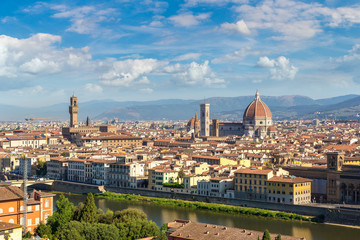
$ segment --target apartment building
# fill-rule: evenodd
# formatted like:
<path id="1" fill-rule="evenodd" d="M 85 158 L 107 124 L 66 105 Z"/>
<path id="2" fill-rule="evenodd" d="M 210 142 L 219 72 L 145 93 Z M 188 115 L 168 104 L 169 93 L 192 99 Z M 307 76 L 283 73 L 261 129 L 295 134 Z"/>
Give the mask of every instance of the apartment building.
<path id="1" fill-rule="evenodd" d="M 178 171 L 173 170 L 169 169 L 158 168 L 154 168 L 148 170 L 149 175 L 148 176 L 149 181 L 148 188 L 152 190 L 158 190 L 162 191 L 164 187 L 163 188 L 163 183 L 176 183 L 178 180 Z"/>
<path id="2" fill-rule="evenodd" d="M 109 185 L 117 187 L 133 188 L 137 188 L 139 186 L 137 185 L 142 185 L 141 182 L 144 179 L 145 175 L 145 162 L 131 162 L 125 163 L 118 162 L 110 164 L 109 177 Z"/>
<path id="3" fill-rule="evenodd" d="M 69 159 L 68 162 L 68 178 L 67 176 L 68 181 L 78 182 L 83 183 L 85 183 L 85 168 L 86 160 L 84 159 Z"/>
<path id="4" fill-rule="evenodd" d="M 108 185 L 110 166 L 110 164 L 115 163 L 115 160 L 92 159 L 91 159 L 88 164 L 91 164 L 92 170 L 92 184 L 101 185 Z"/>
<path id="5" fill-rule="evenodd" d="M 297 204 L 306 204 L 311 202 L 311 179 L 304 178 L 300 177 L 290 176 L 274 176 L 268 180 L 268 188 L 267 201 L 272 202 L 278 203 Z"/>
<path id="6" fill-rule="evenodd" d="M 68 178 L 68 160 L 64 158 L 60 157 L 53 157 L 47 163 L 47 177 L 51 179 L 58 180 L 65 180 L 65 182 Z"/>
<path id="7" fill-rule="evenodd" d="M 23 197 L 23 192 L 20 188 L 12 186 L 7 187 L 0 187 L 0 222 L 5 222 L 19 224 L 24 226 L 25 222 L 24 217 L 24 210 L 25 212 Z M 53 214 L 53 200 L 54 194 L 34 190 L 30 195 L 27 201 L 27 205 L 26 224 L 27 230 L 34 234 L 34 230 L 41 221 L 46 223 L 48 217 Z"/>

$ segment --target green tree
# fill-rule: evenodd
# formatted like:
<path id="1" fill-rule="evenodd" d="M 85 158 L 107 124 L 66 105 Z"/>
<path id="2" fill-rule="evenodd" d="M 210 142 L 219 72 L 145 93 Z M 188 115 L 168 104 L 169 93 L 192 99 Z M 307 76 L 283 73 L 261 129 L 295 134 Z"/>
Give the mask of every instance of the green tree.
<path id="1" fill-rule="evenodd" d="M 160 230 L 154 222 L 145 220 L 135 220 L 131 219 L 129 220 L 124 222 L 116 223 L 116 225 L 115 225 L 119 230 L 120 240 L 136 239 L 148 237 L 153 236 L 157 236 L 160 234 Z"/>
<path id="2" fill-rule="evenodd" d="M 78 203 L 78 204 L 74 212 L 73 219 L 73 220 L 78 221 L 80 221 L 81 215 L 81 213 L 84 207 L 84 203 L 82 202 Z"/>
<path id="3" fill-rule="evenodd" d="M 137 209 L 131 208 L 126 209 L 121 211 L 116 211 L 114 215 L 114 223 L 123 222 L 125 222 L 131 220 L 147 220 L 147 215 L 142 211 Z"/>
<path id="4" fill-rule="evenodd" d="M 54 212 L 53 216 L 49 217 L 48 222 L 48 224 L 51 228 L 53 234 L 58 233 L 56 232 L 66 224 L 72 220 L 75 207 L 74 206 L 62 193 L 59 198 L 56 202 L 56 209 L 58 209 Z"/>
<path id="5" fill-rule="evenodd" d="M 95 204 L 94 198 L 92 193 L 88 193 L 87 196 L 84 206 L 81 212 L 81 214 L 80 221 L 85 222 L 92 223 L 96 223 L 98 220 L 97 212 L 97 208 Z"/>
<path id="6" fill-rule="evenodd" d="M 84 238 L 82 235 L 84 231 L 84 227 L 82 223 L 77 221 L 70 221 L 72 222 L 68 222 L 62 229 L 59 234 L 59 239 L 66 240 L 84 240 Z"/>
<path id="7" fill-rule="evenodd" d="M 45 224 L 42 222 L 40 222 L 40 223 L 35 230 L 36 234 L 40 236 L 42 238 L 51 238 L 52 234 L 51 228 L 50 226 Z"/>
<path id="8" fill-rule="evenodd" d="M 183 168 L 182 167 L 178 173 L 178 179 L 184 180 L 183 179 L 186 175 Z"/>
<path id="9" fill-rule="evenodd" d="M 99 223 L 112 224 L 114 216 L 114 212 L 109 209 L 107 209 L 106 212 L 107 213 L 99 214 L 99 219 L 98 221 Z"/>
<path id="10" fill-rule="evenodd" d="M 99 224 L 101 223 L 97 224 L 97 239 L 105 240 L 109 240 L 118 239 L 120 238 L 119 231 L 119 229 L 115 226 L 111 224 Z"/>
<path id="11" fill-rule="evenodd" d="M 47 167 L 46 162 L 45 162 L 38 160 L 36 164 L 36 174 L 40 176 L 45 176 L 47 173 Z"/>
<path id="12" fill-rule="evenodd" d="M 281 240 L 281 234 L 278 234 L 276 238 L 274 239 L 277 240 Z"/>
<path id="13" fill-rule="evenodd" d="M 263 240 L 271 240 L 270 234 L 268 230 L 266 229 L 264 232 L 262 239 Z"/>

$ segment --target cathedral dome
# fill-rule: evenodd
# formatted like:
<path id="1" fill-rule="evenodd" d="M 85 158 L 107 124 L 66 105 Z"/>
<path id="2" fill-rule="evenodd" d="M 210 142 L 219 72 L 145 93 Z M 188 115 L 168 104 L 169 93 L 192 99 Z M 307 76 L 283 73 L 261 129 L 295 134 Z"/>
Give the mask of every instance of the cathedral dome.
<path id="1" fill-rule="evenodd" d="M 270 110 L 268 107 L 260 98 L 258 91 L 257 90 L 255 97 L 255 98 L 248 106 L 244 112 L 244 113 L 243 117 L 244 121 L 247 120 L 258 118 L 272 118 L 272 115 Z"/>

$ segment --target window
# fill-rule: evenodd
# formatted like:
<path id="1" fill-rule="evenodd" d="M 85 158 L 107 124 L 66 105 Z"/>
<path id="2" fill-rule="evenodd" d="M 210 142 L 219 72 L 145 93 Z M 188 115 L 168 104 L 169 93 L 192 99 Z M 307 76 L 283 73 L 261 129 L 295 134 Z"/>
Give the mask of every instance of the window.
<path id="1" fill-rule="evenodd" d="M 35 220 L 35 224 L 38 225 L 39 223 L 39 218 L 36 218 Z"/>
<path id="2" fill-rule="evenodd" d="M 49 199 L 46 199 L 45 202 L 45 208 L 48 208 L 49 206 Z"/>
<path id="3" fill-rule="evenodd" d="M 32 207 L 30 206 L 28 206 L 28 211 L 32 211 Z"/>
<path id="4" fill-rule="evenodd" d="M 20 225 L 24 225 L 25 224 L 24 219 L 22 216 L 20 219 Z"/>
<path id="5" fill-rule="evenodd" d="M 10 218 L 9 223 L 14 223 L 14 221 L 15 220 L 11 219 Z"/>
<path id="6" fill-rule="evenodd" d="M 24 206 L 20 206 L 20 211 L 24 211 Z"/>
<path id="7" fill-rule="evenodd" d="M 1 207 L 0 209 L 0 213 L 3 213 L 3 209 Z"/>
<path id="8" fill-rule="evenodd" d="M 10 207 L 9 210 L 9 212 L 14 212 L 14 208 L 12 207 Z"/>
<path id="9" fill-rule="evenodd" d="M 28 219 L 28 224 L 26 225 L 31 226 L 32 224 L 32 219 Z"/>

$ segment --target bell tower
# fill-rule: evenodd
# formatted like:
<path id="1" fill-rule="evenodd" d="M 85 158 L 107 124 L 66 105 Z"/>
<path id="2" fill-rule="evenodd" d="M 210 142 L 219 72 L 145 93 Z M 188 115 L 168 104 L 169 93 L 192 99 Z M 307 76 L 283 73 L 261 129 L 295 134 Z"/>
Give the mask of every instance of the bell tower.
<path id="1" fill-rule="evenodd" d="M 78 113 L 77 96 L 76 98 L 74 94 L 73 95 L 70 99 L 69 114 L 70 112 L 70 127 L 77 127 L 78 117 Z"/>
<path id="2" fill-rule="evenodd" d="M 334 152 L 328 152 L 327 155 L 327 167 L 329 170 L 340 171 L 342 170 L 342 168 L 344 161 L 344 153 Z"/>

